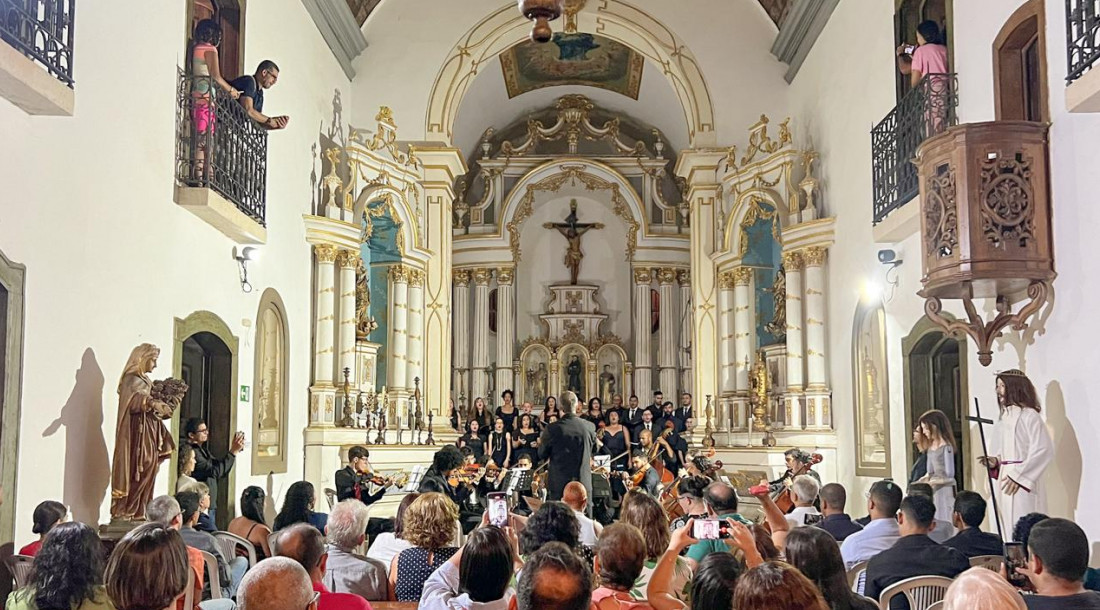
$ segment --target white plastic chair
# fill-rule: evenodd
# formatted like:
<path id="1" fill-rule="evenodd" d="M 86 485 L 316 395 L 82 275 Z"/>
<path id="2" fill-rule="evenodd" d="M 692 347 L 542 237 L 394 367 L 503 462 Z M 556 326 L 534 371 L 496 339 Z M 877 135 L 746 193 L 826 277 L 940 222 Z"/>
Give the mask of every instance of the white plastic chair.
<path id="1" fill-rule="evenodd" d="M 249 541 L 244 538 L 228 532 L 219 531 L 213 535 L 226 558 L 230 560 L 237 556 L 237 546 L 242 548 L 247 552 L 248 564 L 250 569 L 255 566 L 258 560 L 255 546 Z"/>
<path id="2" fill-rule="evenodd" d="M 952 584 L 952 579 L 939 576 L 919 576 L 900 581 L 886 588 L 882 593 L 878 601 L 880 610 L 890 610 L 890 600 L 896 595 L 904 595 L 909 602 L 910 610 L 928 610 L 935 603 L 943 600 L 947 589 Z"/>
<path id="3" fill-rule="evenodd" d="M 193 610 L 196 606 L 194 601 L 195 579 L 195 572 L 188 566 L 187 575 L 188 575 L 186 588 L 184 595 L 184 602 L 183 606 L 184 610 Z"/>
<path id="4" fill-rule="evenodd" d="M 927 610 L 941 610 L 944 606 L 944 601 L 940 601 L 936 602 L 928 606 Z"/>
<path id="5" fill-rule="evenodd" d="M 847 577 L 849 585 L 852 591 L 861 594 L 864 587 L 865 573 L 868 565 L 868 561 L 862 561 L 853 565 L 847 572 Z"/>
<path id="6" fill-rule="evenodd" d="M 222 593 L 220 585 L 220 575 L 217 560 L 213 555 L 205 551 L 201 551 L 203 557 L 206 570 L 206 580 L 209 584 L 211 599 L 222 599 Z"/>
<path id="7" fill-rule="evenodd" d="M 971 567 L 982 567 L 997 572 L 999 572 L 1003 562 L 1003 557 L 1000 555 L 982 555 L 970 558 L 970 563 Z"/>
<path id="8" fill-rule="evenodd" d="M 337 492 L 330 488 L 324 488 L 323 492 L 326 498 L 329 508 L 329 512 L 332 511 L 337 501 Z"/>
<path id="9" fill-rule="evenodd" d="M 20 555 L 16 554 L 5 558 L 4 563 L 8 570 L 12 574 L 16 590 L 28 585 L 33 564 L 34 558 L 29 556 Z"/>

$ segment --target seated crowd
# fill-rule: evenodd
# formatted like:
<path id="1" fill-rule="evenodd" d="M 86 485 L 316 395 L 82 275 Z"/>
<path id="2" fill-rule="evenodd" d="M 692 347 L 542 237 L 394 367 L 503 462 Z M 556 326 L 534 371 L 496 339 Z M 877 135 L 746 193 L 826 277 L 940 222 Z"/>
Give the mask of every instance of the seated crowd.
<path id="1" fill-rule="evenodd" d="M 378 533 L 368 546 L 369 506 L 355 497 L 339 501 L 328 515 L 314 511 L 314 486 L 303 481 L 292 485 L 271 528 L 265 523 L 263 490 L 250 486 L 241 494 L 240 515 L 228 524 L 240 551 L 229 556 L 204 521 L 211 499 L 201 483 L 188 483 L 174 496 L 157 496 L 147 505 L 147 522 L 127 533 L 108 553 L 93 527 L 66 521 L 67 511 L 59 502 L 45 501 L 34 510 L 33 531 L 40 538 L 20 549 L 34 560 L 27 584 L 7 597 L 6 610 L 229 610 L 370 610 L 371 602 L 394 601 L 429 610 L 473 609 L 611 609 L 870 610 L 888 602 L 891 608 L 909 608 L 904 595 L 878 599 L 890 586 L 917 575 L 952 578 L 944 599 L 944 609 L 1061 608 L 1100 609 L 1100 594 L 1085 588 L 1099 580 L 1088 567 L 1089 543 L 1082 529 L 1071 521 L 1031 513 L 1017 523 L 1012 536 L 1027 549 L 1027 564 L 1014 569 L 1023 578 L 1012 585 L 1007 572 L 971 566 L 970 558 L 1003 554 L 1000 537 L 980 530 L 988 506 L 979 494 L 963 491 L 955 497 L 953 524 L 936 523 L 934 501 L 918 485 L 907 494 L 892 480 L 876 481 L 868 494 L 865 527 L 847 515 L 844 487 L 802 475 L 791 482 L 794 510 L 784 515 L 765 490 L 758 492 L 766 523 L 754 524 L 739 512 L 739 496 L 729 484 L 701 476 L 683 477 L 677 502 L 685 516 L 671 523 L 659 500 L 635 488 L 624 496 L 618 519 L 603 526 L 586 515 L 588 500 L 584 486 L 569 484 L 561 502 L 547 501 L 529 515 L 510 514 L 504 527 L 490 525 L 487 511 L 469 534 L 462 534 L 460 508 L 447 494 L 434 491 L 408 494 L 401 502 L 392 532 Z M 695 539 L 697 521 L 718 526 L 719 538 Z M 206 555 L 216 563 L 216 584 L 207 579 Z M 939 543 L 931 534 L 942 527 L 956 533 Z M 850 570 L 863 575 L 850 584 Z"/>

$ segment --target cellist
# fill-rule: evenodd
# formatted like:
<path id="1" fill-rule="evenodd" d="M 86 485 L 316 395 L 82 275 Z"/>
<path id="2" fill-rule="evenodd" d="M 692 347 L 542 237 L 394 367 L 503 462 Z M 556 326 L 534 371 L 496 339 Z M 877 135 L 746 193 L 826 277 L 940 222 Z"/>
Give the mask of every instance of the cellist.
<path id="1" fill-rule="evenodd" d="M 813 455 L 794 447 L 784 452 L 787 469 L 783 475 L 776 480 L 768 482 L 770 492 L 774 499 L 783 492 L 788 492 L 795 477 L 805 474 L 810 476 L 817 480 L 820 486 L 820 475 L 812 469 L 812 465 L 816 462 Z M 792 502 L 780 502 L 777 498 L 777 504 L 787 512 L 794 507 Z"/>

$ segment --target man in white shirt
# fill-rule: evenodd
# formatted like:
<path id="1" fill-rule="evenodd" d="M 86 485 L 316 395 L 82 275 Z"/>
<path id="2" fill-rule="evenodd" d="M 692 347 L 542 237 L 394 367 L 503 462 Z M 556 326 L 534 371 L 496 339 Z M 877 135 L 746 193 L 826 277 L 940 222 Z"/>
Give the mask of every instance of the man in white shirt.
<path id="1" fill-rule="evenodd" d="M 850 569 L 857 563 L 869 560 L 879 553 L 892 547 L 900 537 L 897 516 L 903 497 L 901 488 L 891 480 L 882 480 L 873 484 L 868 496 L 868 510 L 872 520 L 862 530 L 847 537 L 841 546 L 841 553 L 844 560 L 846 569 Z"/>
<path id="2" fill-rule="evenodd" d="M 815 525 L 823 520 L 823 515 L 812 505 L 818 496 L 820 489 L 820 483 L 812 477 L 805 475 L 800 475 L 793 480 L 790 491 L 795 507 L 790 513 L 786 515 L 786 519 L 792 528 L 803 526 Z"/>
<path id="3" fill-rule="evenodd" d="M 567 484 L 563 492 L 562 501 L 572 509 L 580 525 L 579 543 L 586 546 L 594 546 L 597 541 L 602 530 L 602 525 L 586 516 L 584 512 L 587 502 L 587 494 L 585 488 L 579 483 L 574 481 Z"/>

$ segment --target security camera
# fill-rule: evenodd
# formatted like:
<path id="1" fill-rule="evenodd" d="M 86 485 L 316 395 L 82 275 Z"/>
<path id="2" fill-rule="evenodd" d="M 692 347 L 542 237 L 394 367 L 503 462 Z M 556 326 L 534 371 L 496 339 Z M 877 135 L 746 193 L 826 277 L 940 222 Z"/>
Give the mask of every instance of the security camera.
<path id="1" fill-rule="evenodd" d="M 895 250 L 891 249 L 880 249 L 877 254 L 879 262 L 883 264 L 894 264 L 897 258 L 897 254 Z"/>

